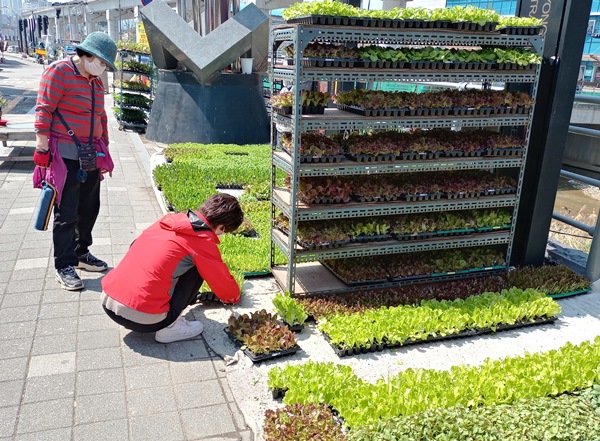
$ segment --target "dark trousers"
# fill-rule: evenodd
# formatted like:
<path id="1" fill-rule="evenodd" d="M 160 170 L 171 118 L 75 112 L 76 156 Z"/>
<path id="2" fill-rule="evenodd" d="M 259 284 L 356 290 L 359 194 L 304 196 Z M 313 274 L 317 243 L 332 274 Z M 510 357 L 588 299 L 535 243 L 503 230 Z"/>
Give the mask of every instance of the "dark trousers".
<path id="1" fill-rule="evenodd" d="M 64 159 L 67 170 L 67 175 L 61 198 L 60 206 L 54 205 L 53 239 L 54 249 L 55 268 L 60 269 L 70 266 L 76 266 L 79 262 L 78 257 L 87 253 L 92 243 L 92 230 L 95 224 L 100 208 L 100 170 L 87 172 L 87 178 L 84 184 L 77 180 L 76 175 L 79 168 L 79 162 L 75 160 Z"/>
<path id="2" fill-rule="evenodd" d="M 186 307 L 195 303 L 198 293 L 203 282 L 203 279 L 198 272 L 195 266 L 179 277 L 170 302 L 170 308 L 165 319 L 158 323 L 154 324 L 141 324 L 133 322 L 118 315 L 104 307 L 104 310 L 111 319 L 125 328 L 133 331 L 146 333 L 151 332 L 155 332 L 172 324 L 181 314 Z"/>

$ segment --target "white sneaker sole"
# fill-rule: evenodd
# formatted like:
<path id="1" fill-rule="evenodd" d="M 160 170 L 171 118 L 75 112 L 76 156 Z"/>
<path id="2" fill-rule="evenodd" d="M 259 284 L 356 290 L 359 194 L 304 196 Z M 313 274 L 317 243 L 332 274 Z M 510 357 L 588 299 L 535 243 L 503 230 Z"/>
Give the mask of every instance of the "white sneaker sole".
<path id="1" fill-rule="evenodd" d="M 170 343 L 174 342 L 185 341 L 194 339 L 202 334 L 202 332 L 199 332 L 198 334 L 191 336 L 183 338 L 176 338 L 176 337 L 165 339 L 161 339 L 155 336 L 155 340 L 159 343 Z"/>
<path id="2" fill-rule="evenodd" d="M 72 287 L 74 286 L 69 286 L 63 283 L 61 279 L 57 274 L 55 277 L 55 279 L 60 285 L 63 289 L 70 291 L 76 291 L 83 290 L 84 288 L 83 282 L 80 286 Z"/>
<path id="3" fill-rule="evenodd" d="M 81 269 L 85 270 L 89 272 L 101 272 L 106 271 L 108 267 L 99 267 L 90 265 L 83 262 L 79 262 L 76 267 L 77 269 Z"/>

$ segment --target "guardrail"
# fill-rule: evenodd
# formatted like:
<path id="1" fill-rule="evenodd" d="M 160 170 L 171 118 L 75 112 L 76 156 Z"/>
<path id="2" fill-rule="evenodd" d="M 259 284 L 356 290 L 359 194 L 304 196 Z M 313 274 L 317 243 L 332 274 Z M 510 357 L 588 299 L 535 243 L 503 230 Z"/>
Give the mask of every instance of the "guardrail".
<path id="1" fill-rule="evenodd" d="M 553 211 L 553 218 L 559 221 L 585 232 L 592 238 L 592 242 L 586 264 L 585 275 L 589 280 L 594 281 L 600 279 L 600 222 L 597 221 L 595 226 L 590 226 Z M 600 188 L 600 180 L 595 179 L 569 171 L 561 170 L 561 176 Z M 569 128 L 569 133 L 596 138 L 600 138 L 600 130 L 598 130 L 570 125 Z M 574 100 L 575 103 L 580 103 L 596 105 L 600 105 L 600 96 L 576 94 Z"/>

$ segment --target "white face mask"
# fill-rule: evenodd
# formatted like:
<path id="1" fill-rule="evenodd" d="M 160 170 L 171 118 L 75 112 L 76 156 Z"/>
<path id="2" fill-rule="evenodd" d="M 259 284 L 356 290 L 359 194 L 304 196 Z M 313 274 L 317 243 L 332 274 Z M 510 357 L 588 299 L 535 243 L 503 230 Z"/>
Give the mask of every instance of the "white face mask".
<path id="1" fill-rule="evenodd" d="M 106 67 L 107 66 L 100 64 L 102 63 L 100 59 L 99 58 L 95 58 L 94 60 L 90 62 L 88 57 L 84 61 L 84 65 L 87 72 L 94 76 L 99 76 L 105 71 Z"/>

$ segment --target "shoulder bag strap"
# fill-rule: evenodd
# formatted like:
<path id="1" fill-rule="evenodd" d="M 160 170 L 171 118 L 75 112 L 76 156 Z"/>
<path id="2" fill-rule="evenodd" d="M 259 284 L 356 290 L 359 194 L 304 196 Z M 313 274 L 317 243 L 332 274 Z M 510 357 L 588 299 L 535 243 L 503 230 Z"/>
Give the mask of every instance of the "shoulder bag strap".
<path id="1" fill-rule="evenodd" d="M 94 122 L 95 100 L 94 84 L 93 80 L 91 84 L 92 92 L 92 104 L 90 125 L 89 144 L 93 143 Z M 57 108 L 54 112 L 55 112 L 67 130 L 67 132 L 72 138 L 76 145 L 79 147 L 80 143 L 74 132 L 70 128 L 62 115 Z"/>

